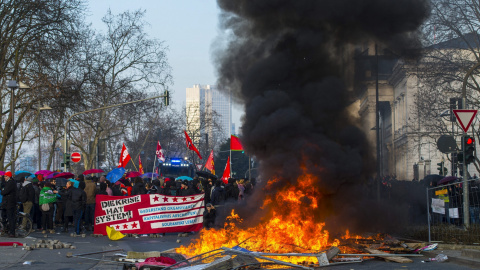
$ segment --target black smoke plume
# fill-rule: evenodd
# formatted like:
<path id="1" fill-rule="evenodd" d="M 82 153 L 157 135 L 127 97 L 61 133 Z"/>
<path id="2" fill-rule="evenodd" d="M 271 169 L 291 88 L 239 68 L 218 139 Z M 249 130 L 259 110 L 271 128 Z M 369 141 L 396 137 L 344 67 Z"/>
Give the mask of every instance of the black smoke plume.
<path id="1" fill-rule="evenodd" d="M 217 0 L 221 10 L 221 24 L 228 34 L 228 47 L 215 55 L 219 77 L 218 83 L 222 88 L 231 90 L 236 100 L 245 105 L 245 114 L 241 131 L 241 138 L 247 152 L 259 159 L 263 184 L 269 179 L 278 179 L 275 185 L 267 190 L 257 189 L 255 198 L 263 198 L 265 194 L 279 192 L 285 187 L 295 184 L 300 175 L 308 173 L 319 177 L 315 184 L 321 194 L 317 194 L 319 210 L 315 217 L 321 220 L 343 220 L 346 215 L 361 225 L 365 218 L 372 219 L 372 212 L 368 215 L 362 212 L 360 207 L 365 201 L 360 190 L 369 177 L 373 175 L 375 166 L 374 149 L 368 144 L 364 134 L 353 121 L 347 109 L 352 100 L 351 93 L 345 88 L 344 71 L 350 60 L 345 57 L 354 45 L 372 42 L 382 44 L 399 54 L 416 52 L 420 44 L 415 31 L 429 14 L 428 0 Z M 249 203 L 253 207 L 258 207 L 258 202 L 252 199 Z M 291 210 L 298 211 L 302 209 L 285 209 L 286 216 Z"/>

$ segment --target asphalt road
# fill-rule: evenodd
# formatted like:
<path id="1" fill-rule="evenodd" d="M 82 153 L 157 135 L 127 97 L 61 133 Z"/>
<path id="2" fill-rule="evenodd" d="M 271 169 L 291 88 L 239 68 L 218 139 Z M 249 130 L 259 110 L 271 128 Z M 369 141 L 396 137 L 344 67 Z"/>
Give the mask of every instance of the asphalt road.
<path id="1" fill-rule="evenodd" d="M 55 249 L 41 248 L 30 251 L 27 251 L 20 247 L 15 248 L 11 247 L 0 247 L 0 269 L 25 269 L 46 270 L 59 269 L 63 270 L 72 269 L 123 269 L 123 263 L 99 261 L 102 260 L 111 261 L 112 257 L 115 253 L 125 253 L 131 251 L 143 252 L 148 251 L 162 251 L 177 247 L 183 244 L 188 244 L 196 235 L 190 235 L 187 237 L 180 237 L 176 234 L 168 234 L 164 237 L 160 238 L 140 237 L 136 238 L 130 237 L 117 241 L 111 241 L 106 237 L 95 238 L 89 235 L 85 238 L 77 237 L 72 237 L 66 233 L 49 235 L 47 239 L 41 233 L 35 232 L 30 237 L 23 239 L 12 239 L 1 237 L 0 242 L 11 241 L 17 241 L 31 245 L 41 240 L 58 240 L 64 243 L 70 243 L 76 246 L 76 249 Z M 371 269 L 441 269 L 473 269 L 448 262 L 441 263 L 433 262 L 424 263 L 427 257 L 412 257 L 413 263 L 405 264 L 401 264 L 379 260 L 369 260 L 362 263 L 348 264 L 325 267 L 324 269 L 346 270 Z M 109 250 L 115 249 L 123 249 L 123 251 L 93 255 L 89 255 L 89 259 L 72 257 L 67 259 L 67 253 L 72 252 L 76 254 Z M 176 242 L 179 238 L 182 242 L 180 243 Z"/>

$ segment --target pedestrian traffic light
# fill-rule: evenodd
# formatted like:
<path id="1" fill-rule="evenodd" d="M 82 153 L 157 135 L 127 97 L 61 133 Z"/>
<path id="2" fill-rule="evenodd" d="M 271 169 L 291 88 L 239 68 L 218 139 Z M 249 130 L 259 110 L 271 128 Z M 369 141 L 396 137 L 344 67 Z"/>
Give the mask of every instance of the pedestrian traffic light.
<path id="1" fill-rule="evenodd" d="M 465 136 L 464 135 L 462 144 L 465 155 L 464 159 L 465 163 L 465 164 L 469 164 L 475 161 L 475 142 L 474 137 L 470 136 Z"/>
<path id="2" fill-rule="evenodd" d="M 170 98 L 169 91 L 167 90 L 165 90 L 164 95 L 164 104 L 165 106 L 169 106 L 169 102 Z"/>
<path id="3" fill-rule="evenodd" d="M 441 163 L 437 163 L 437 167 L 438 165 L 437 170 L 439 171 L 439 175 L 444 175 L 444 161 L 439 162 Z"/>

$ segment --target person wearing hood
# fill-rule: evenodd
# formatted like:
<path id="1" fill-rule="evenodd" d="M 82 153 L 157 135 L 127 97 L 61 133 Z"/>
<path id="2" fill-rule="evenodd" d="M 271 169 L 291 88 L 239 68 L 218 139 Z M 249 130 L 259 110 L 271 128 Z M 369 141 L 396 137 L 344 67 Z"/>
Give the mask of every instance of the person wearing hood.
<path id="1" fill-rule="evenodd" d="M 143 181 L 140 177 L 135 177 L 134 181 L 134 185 L 132 188 L 131 195 L 134 195 L 147 194 L 147 189 L 146 191 L 145 185 Z"/>
<path id="2" fill-rule="evenodd" d="M 24 193 L 24 194 L 21 199 L 21 201 L 23 205 L 23 212 L 29 214 L 31 217 L 31 210 L 32 210 L 35 199 L 35 190 L 32 183 L 33 177 L 30 176 L 25 179 L 21 189 L 24 190 L 20 192 L 20 194 Z M 27 220 L 25 217 L 22 222 L 22 227 L 26 227 Z"/>
<path id="3" fill-rule="evenodd" d="M 57 200 L 56 194 L 58 191 L 52 189 L 52 184 L 47 182 L 41 190 L 40 192 L 39 201 L 40 208 L 42 212 L 42 225 L 43 229 L 42 233 L 46 233 L 46 229 L 50 231 L 50 233 L 55 233 L 55 230 L 53 228 L 53 222 L 54 204 Z"/>
<path id="4" fill-rule="evenodd" d="M 2 197 L 2 208 L 6 210 L 6 215 L 8 222 L 8 229 L 9 237 L 15 237 L 16 217 L 17 207 L 16 202 L 17 204 L 17 195 L 16 197 L 17 190 L 17 186 L 15 182 L 12 177 L 12 173 L 9 171 L 5 173 L 5 181 L 6 179 L 5 185 L 1 192 Z M 6 225 L 4 222 L 4 227 L 7 228 Z"/>

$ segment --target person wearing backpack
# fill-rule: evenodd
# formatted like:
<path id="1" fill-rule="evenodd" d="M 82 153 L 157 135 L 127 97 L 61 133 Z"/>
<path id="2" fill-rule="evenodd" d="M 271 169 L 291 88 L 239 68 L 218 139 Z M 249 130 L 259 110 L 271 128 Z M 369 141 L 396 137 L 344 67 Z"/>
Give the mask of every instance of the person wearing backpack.
<path id="1" fill-rule="evenodd" d="M 20 202 L 23 204 L 23 212 L 31 216 L 31 211 L 33 207 L 33 204 L 35 200 L 35 191 L 32 183 L 33 177 L 29 176 L 31 177 L 26 178 L 23 183 L 19 193 Z M 28 220 L 24 218 L 21 225 L 23 229 L 26 225 L 27 221 Z"/>
<path id="2" fill-rule="evenodd" d="M 46 233 L 46 229 L 50 231 L 50 233 L 55 233 L 55 230 L 53 228 L 53 218 L 54 208 L 53 204 L 57 201 L 57 195 L 56 197 L 57 190 L 52 190 L 52 184 L 47 181 L 44 186 L 40 192 L 39 202 L 40 208 L 42 212 L 42 225 L 43 229 L 42 233 Z"/>

